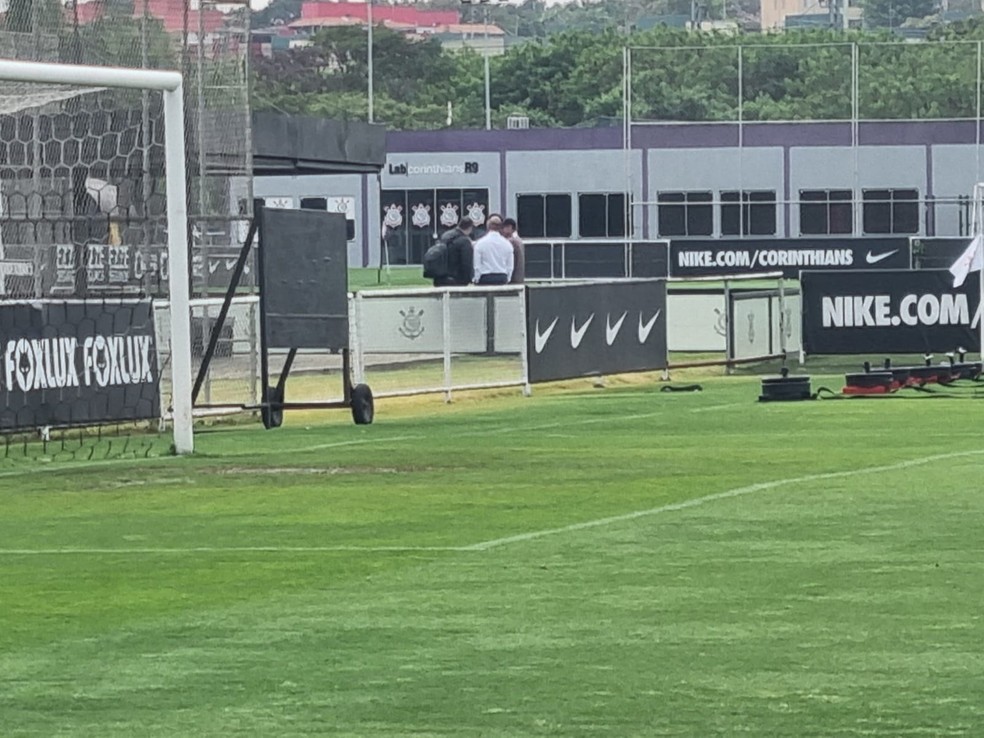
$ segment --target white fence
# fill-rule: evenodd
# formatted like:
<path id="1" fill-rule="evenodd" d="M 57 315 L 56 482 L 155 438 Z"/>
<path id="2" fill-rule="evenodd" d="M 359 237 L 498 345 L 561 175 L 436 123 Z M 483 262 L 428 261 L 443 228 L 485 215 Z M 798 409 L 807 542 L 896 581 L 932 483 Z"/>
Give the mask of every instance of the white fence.
<path id="1" fill-rule="evenodd" d="M 432 288 L 363 291 L 349 295 L 351 363 L 354 383 L 367 383 L 379 397 L 440 393 L 449 401 L 455 391 L 516 387 L 529 393 L 524 287 L 518 286 L 486 287 Z M 798 292 L 778 287 L 761 289 L 762 275 L 755 289 L 741 289 L 744 278 L 717 280 L 702 290 L 698 285 L 674 285 L 667 297 L 667 333 L 671 368 L 691 362 L 726 365 L 800 351 L 800 304 Z M 234 298 L 198 401 L 201 414 L 256 405 L 260 400 L 259 353 L 259 298 L 253 295 Z M 289 386 L 289 394 L 300 399 L 339 399 L 341 394 L 342 357 L 325 352 L 301 352 L 291 376 L 309 378 Z M 193 361 L 196 371 L 222 302 L 219 298 L 192 300 Z M 167 301 L 155 301 L 159 362 L 165 367 L 169 359 Z M 165 411 L 170 405 L 170 385 L 161 386 Z M 317 375 L 327 375 L 324 382 L 317 381 Z"/>
<path id="2" fill-rule="evenodd" d="M 523 288 L 518 286 L 362 291 L 350 297 L 350 319 L 354 382 L 370 384 L 377 397 L 440 392 L 449 400 L 453 391 L 515 386 L 527 387 L 526 319 Z"/>

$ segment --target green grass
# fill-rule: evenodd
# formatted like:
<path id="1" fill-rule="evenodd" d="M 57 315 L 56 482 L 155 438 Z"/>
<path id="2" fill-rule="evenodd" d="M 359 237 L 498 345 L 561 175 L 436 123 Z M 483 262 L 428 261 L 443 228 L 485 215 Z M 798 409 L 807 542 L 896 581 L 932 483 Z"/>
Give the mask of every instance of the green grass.
<path id="1" fill-rule="evenodd" d="M 882 399 L 757 405 L 757 380 L 733 378 L 706 381 L 703 393 L 659 393 L 659 385 L 465 398 L 450 407 L 432 399 L 381 403 L 374 426 L 353 427 L 343 415 L 292 415 L 278 432 L 245 428 L 202 431 L 196 458 L 77 464 L 11 464 L 0 472 L 0 733 L 5 736 L 334 736 L 979 735 L 984 727 L 981 592 L 984 573 L 981 407 L 971 400 Z"/>
<path id="2" fill-rule="evenodd" d="M 415 266 L 384 268 L 349 268 L 349 289 L 353 291 L 414 287 L 432 287 L 432 282 L 422 276 L 422 268 L 418 265 Z"/>

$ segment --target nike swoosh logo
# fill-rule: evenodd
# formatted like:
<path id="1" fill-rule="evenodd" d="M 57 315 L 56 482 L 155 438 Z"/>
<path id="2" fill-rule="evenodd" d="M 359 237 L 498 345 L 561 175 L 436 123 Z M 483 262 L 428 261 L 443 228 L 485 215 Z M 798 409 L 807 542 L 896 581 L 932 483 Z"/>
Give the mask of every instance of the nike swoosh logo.
<path id="1" fill-rule="evenodd" d="M 559 319 L 560 318 L 556 318 L 550 324 L 544 333 L 540 333 L 539 320 L 537 320 L 535 325 L 534 346 L 535 353 L 541 353 L 552 333 Z"/>
<path id="2" fill-rule="evenodd" d="M 610 313 L 606 318 L 606 342 L 608 346 L 612 345 L 619 332 L 627 314 L 627 310 L 616 323 L 613 327 L 610 322 Z"/>
<path id="3" fill-rule="evenodd" d="M 572 318 L 570 339 L 572 349 L 577 349 L 582 341 L 586 331 L 592 322 L 595 314 L 593 312 L 586 321 L 580 328 L 576 328 L 576 322 L 574 318 Z"/>
<path id="4" fill-rule="evenodd" d="M 880 254 L 875 255 L 869 250 L 866 255 L 866 262 L 869 264 L 874 264 L 879 262 L 899 252 L 899 248 L 891 251 Z"/>
<path id="5" fill-rule="evenodd" d="M 638 337 L 640 344 L 645 343 L 649 336 L 657 320 L 661 313 L 661 310 L 657 310 L 653 317 L 648 322 L 644 324 L 642 318 L 642 313 L 639 314 Z"/>

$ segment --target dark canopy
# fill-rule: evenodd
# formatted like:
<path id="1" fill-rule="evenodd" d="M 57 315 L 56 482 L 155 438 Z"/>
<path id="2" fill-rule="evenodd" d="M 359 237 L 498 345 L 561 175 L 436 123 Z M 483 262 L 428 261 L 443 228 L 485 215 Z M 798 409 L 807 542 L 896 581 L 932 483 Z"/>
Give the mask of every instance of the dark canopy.
<path id="1" fill-rule="evenodd" d="M 384 166 L 386 153 L 386 132 L 384 126 L 355 121 L 340 121 L 308 116 L 290 115 L 273 112 L 256 112 L 253 116 L 254 175 L 334 174 L 349 173 L 376 173 Z"/>

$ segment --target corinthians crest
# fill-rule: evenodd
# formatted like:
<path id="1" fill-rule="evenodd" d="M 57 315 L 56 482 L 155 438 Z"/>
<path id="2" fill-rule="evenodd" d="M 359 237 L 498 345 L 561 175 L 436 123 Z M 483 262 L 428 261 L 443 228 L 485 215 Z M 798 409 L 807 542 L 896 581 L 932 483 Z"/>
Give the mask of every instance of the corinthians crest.
<path id="1" fill-rule="evenodd" d="M 423 310 L 416 311 L 412 306 L 405 310 L 401 310 L 399 314 L 403 317 L 403 321 L 398 330 L 405 337 L 411 340 L 414 340 L 423 334 L 424 328 L 422 321 Z"/>

